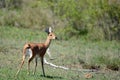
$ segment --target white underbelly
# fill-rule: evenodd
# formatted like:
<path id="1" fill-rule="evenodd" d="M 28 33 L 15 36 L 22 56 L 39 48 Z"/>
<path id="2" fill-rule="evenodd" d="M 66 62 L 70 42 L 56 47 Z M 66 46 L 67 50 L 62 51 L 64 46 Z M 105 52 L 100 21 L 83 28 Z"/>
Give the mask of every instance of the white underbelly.
<path id="1" fill-rule="evenodd" d="M 32 50 L 30 49 L 26 49 L 26 56 L 29 56 L 31 58 L 33 54 L 32 55 Z"/>
<path id="2" fill-rule="evenodd" d="M 33 55 L 33 54 L 31 49 L 26 49 L 26 56 L 29 56 L 30 59 Z M 36 55 L 35 58 L 39 58 L 39 55 Z"/>

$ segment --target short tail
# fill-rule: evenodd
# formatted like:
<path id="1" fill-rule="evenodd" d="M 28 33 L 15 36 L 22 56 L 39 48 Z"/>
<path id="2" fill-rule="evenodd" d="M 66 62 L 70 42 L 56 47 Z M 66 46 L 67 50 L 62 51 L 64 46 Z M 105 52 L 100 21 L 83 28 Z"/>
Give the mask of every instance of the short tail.
<path id="1" fill-rule="evenodd" d="M 31 45 L 29 43 L 28 46 L 25 48 L 27 49 L 31 48 Z"/>

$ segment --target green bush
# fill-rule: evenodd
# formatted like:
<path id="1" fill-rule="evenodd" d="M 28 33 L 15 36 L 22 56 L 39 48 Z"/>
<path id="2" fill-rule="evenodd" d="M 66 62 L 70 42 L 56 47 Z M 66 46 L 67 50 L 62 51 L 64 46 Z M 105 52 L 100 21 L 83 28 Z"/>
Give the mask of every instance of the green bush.
<path id="1" fill-rule="evenodd" d="M 7 1 L 3 1 L 1 6 L 3 6 L 0 10 L 0 25 L 7 25 L 20 27 L 33 28 L 39 28 L 41 29 L 47 26 L 52 25 L 55 20 L 57 22 L 55 26 L 59 29 L 63 29 L 64 31 L 64 35 L 66 38 L 69 37 L 76 36 L 74 37 L 83 36 L 81 35 L 85 36 L 85 39 L 96 40 L 120 40 L 120 36 L 119 38 L 120 32 L 120 27 L 119 29 L 120 23 L 120 8 L 119 1 L 115 0 L 91 0 L 48 0 L 24 0 L 5 0 Z M 3 4 L 7 5 L 5 6 L 5 8 Z M 62 32 L 61 36 L 63 34 Z"/>
<path id="2" fill-rule="evenodd" d="M 83 31 L 87 33 L 85 34 L 90 34 L 88 38 L 91 37 L 93 37 L 92 41 L 93 40 L 100 40 L 104 39 L 109 40 L 119 39 L 118 35 L 120 34 L 119 31 L 120 33 L 119 25 L 120 27 L 119 21 L 120 23 L 120 8 L 119 4 L 115 3 L 112 3 L 112 2 L 115 2 L 111 0 L 100 0 L 94 1 L 82 0 L 78 1 L 72 0 L 61 0 L 55 1 L 54 0 L 50 1 L 51 5 L 50 6 L 53 11 L 56 15 L 60 17 L 60 19 L 66 22 L 68 24 L 66 25 L 71 27 L 69 32 L 66 35 L 67 37 L 69 33 L 69 35 L 73 36 L 74 35 L 70 33 L 74 32 L 72 30 L 75 30 L 74 36 L 76 36 L 80 35 L 81 31 Z M 67 31 L 66 29 L 65 32 Z M 80 32 L 79 34 L 77 33 Z M 101 35 L 99 34 L 101 33 Z M 100 33 L 99 32 L 100 30 Z M 96 36 L 98 37 L 95 37 Z"/>

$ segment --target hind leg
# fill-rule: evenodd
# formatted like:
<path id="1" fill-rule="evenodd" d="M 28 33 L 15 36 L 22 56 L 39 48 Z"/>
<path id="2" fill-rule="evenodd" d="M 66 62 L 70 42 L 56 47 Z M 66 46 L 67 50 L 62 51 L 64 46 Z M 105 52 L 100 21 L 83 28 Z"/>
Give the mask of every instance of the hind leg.
<path id="1" fill-rule="evenodd" d="M 35 74 L 37 65 L 37 58 L 35 58 L 35 68 L 33 74 Z"/>
<path id="2" fill-rule="evenodd" d="M 28 64 L 28 74 L 30 74 L 30 63 L 33 59 L 34 57 L 33 55 L 30 59 L 29 57 Z"/>
<path id="3" fill-rule="evenodd" d="M 22 61 L 20 67 L 17 72 L 16 75 L 17 76 L 21 69 L 24 63 L 24 61 L 26 57 L 25 54 L 22 59 Z"/>

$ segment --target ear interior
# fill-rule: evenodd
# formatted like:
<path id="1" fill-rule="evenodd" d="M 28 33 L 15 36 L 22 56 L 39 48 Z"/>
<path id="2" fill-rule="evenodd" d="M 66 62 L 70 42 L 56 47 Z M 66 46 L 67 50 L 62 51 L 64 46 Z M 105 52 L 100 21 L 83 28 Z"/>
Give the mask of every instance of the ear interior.
<path id="1" fill-rule="evenodd" d="M 47 28 L 46 27 L 45 32 L 48 34 L 52 32 L 52 31 L 51 27 Z"/>
<path id="2" fill-rule="evenodd" d="M 52 31 L 51 27 L 49 27 L 49 33 L 53 32 Z"/>

